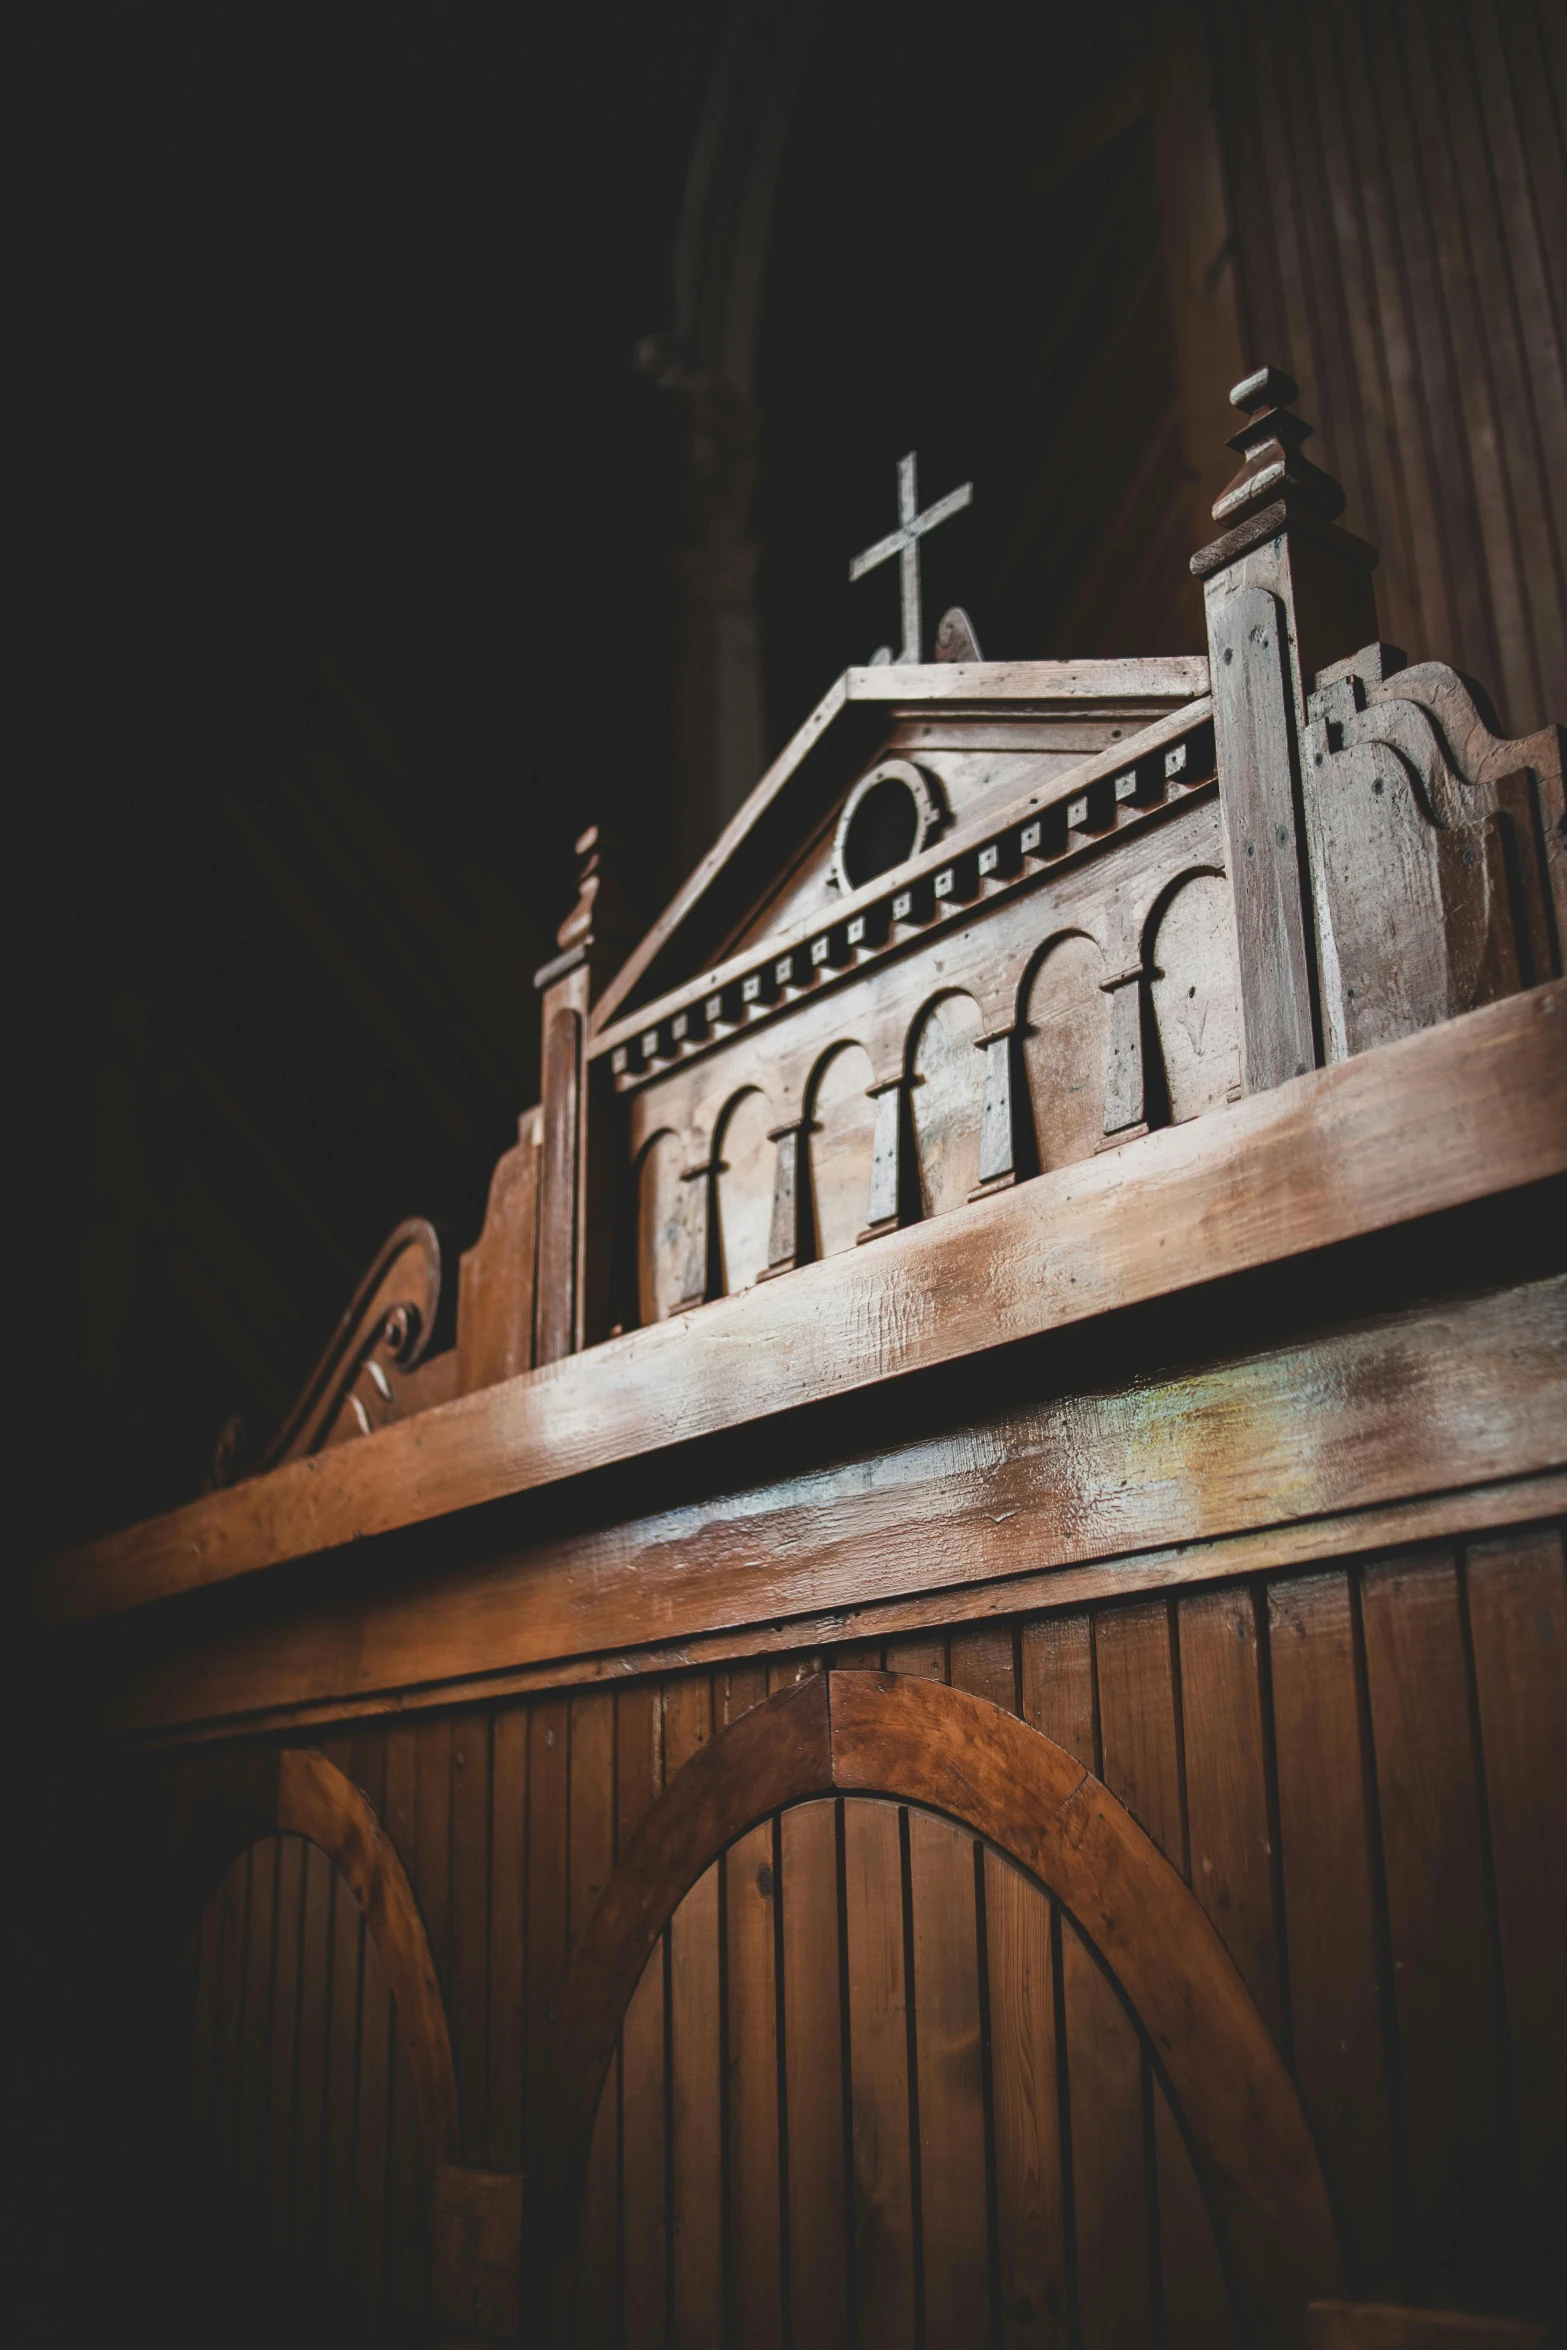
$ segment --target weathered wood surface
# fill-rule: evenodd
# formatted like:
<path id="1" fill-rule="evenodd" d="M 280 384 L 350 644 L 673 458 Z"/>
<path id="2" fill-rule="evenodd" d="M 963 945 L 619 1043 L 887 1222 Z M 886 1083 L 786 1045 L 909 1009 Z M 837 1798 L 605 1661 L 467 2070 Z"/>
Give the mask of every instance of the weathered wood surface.
<path id="1" fill-rule="evenodd" d="M 216 1582 L 889 1379 L 1548 1177 L 1567 1169 L 1567 985 L 1557 982 L 1138 1143 L 828 1261 L 456 1402 L 373 1439 L 344 1447 L 92 1545 L 39 1571 L 37 1605 L 52 1622 L 80 1621 Z"/>
<path id="2" fill-rule="evenodd" d="M 353 1699 L 533 1663 L 601 1653 L 722 1633 L 731 1654 L 742 1626 L 763 1627 L 774 1645 L 789 1617 L 843 1612 L 888 1605 L 892 1594 L 931 1596 L 925 1622 L 952 1614 L 954 1590 L 1264 1526 L 1297 1531 L 1238 1555 L 1276 1564 L 1319 1554 L 1317 1518 L 1562 1468 L 1567 1420 L 1566 1275 L 1307 1338 L 1234 1362 L 1001 1412 L 982 1424 L 891 1444 L 869 1457 L 600 1529 L 542 1539 L 513 1555 L 460 1566 L 443 1561 L 420 1579 L 221 1638 L 128 1675 L 113 1718 L 132 1728 Z M 1100 1588 L 1125 1587 L 1139 1569 L 1102 1569 Z M 1021 1604 L 1002 1584 L 983 1605 L 993 1613 Z M 1357 1547 L 1372 1537 L 1364 1525 L 1333 1539 Z M 1208 1551 L 1185 1574 L 1224 1571 Z M 1511 1515 L 1547 1505 L 1514 1492 Z M 1152 1579 L 1180 1580 L 1180 1562 L 1169 1561 Z M 1424 1523 L 1444 1529 L 1455 1497 Z"/>

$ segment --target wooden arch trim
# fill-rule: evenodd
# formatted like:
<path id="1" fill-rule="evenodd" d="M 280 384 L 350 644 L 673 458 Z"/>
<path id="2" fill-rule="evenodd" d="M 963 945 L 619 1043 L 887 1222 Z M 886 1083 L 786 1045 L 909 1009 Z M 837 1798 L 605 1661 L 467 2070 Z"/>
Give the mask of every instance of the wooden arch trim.
<path id="1" fill-rule="evenodd" d="M 825 1794 L 877 1795 L 922 1806 L 960 1823 L 1011 1857 L 1071 1912 L 1115 1976 L 1151 2042 L 1191 2137 L 1193 2156 L 1220 2223 L 1241 2305 L 1259 2341 L 1303 2342 L 1308 2301 L 1340 2290 L 1342 2261 L 1323 2176 L 1295 2086 L 1268 2029 L 1214 1927 L 1189 1887 L 1117 1800 L 1069 1754 L 1012 1714 L 945 1685 L 891 1673 L 837 1672 L 803 1682 L 752 1710 L 697 1753 L 651 1809 L 609 1882 L 580 1944 L 558 2011 L 555 2095 L 537 2100 L 528 2279 L 549 2291 L 556 2339 L 569 2341 L 584 2182 L 599 2096 L 626 2007 L 658 1938 L 686 1892 L 733 1839 L 773 1812 Z"/>
<path id="2" fill-rule="evenodd" d="M 251 1844 L 273 1834 L 295 1834 L 320 1848 L 349 1886 L 378 1948 L 397 2011 L 412 2080 L 428 2172 L 459 2160 L 460 2138 L 456 2081 L 446 2014 L 432 1955 L 411 1883 L 389 1838 L 364 1792 L 317 1750 L 285 1749 L 245 1758 L 216 1776 L 205 1804 L 188 1826 L 181 1853 L 187 1888 L 203 1901 L 235 1858 Z"/>

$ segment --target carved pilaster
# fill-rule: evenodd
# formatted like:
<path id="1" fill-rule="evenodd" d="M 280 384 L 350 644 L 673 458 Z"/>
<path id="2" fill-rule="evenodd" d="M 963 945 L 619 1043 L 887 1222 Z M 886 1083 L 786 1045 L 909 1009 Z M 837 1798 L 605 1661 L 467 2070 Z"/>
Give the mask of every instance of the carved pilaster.
<path id="1" fill-rule="evenodd" d="M 1253 1092 L 1301 1073 L 1322 1059 L 1302 792 L 1307 690 L 1316 671 L 1376 635 L 1372 549 L 1334 525 L 1345 499 L 1337 483 L 1299 454 L 1311 428 L 1288 410 L 1297 388 L 1283 372 L 1265 367 L 1235 387 L 1230 399 L 1247 420 L 1229 441 L 1244 462 L 1212 510 L 1225 535 L 1192 558 L 1192 570 L 1204 583 L 1223 817 L 1236 926 L 1245 1084 Z"/>
<path id="2" fill-rule="evenodd" d="M 1102 990 L 1110 998 L 1110 1024 L 1107 1050 L 1103 1149 L 1114 1147 L 1147 1132 L 1145 1040 L 1146 1016 L 1146 971 L 1140 959 L 1101 981 Z"/>
<path id="3" fill-rule="evenodd" d="M 714 1163 L 709 1159 L 684 1168 L 681 1179 L 686 1188 L 684 1220 L 685 1236 L 685 1256 L 680 1305 L 687 1308 L 705 1303 L 714 1292 L 712 1260 L 712 1210 Z"/>
<path id="4" fill-rule="evenodd" d="M 768 1136 L 776 1146 L 775 1179 L 767 1265 L 760 1278 L 764 1279 L 792 1269 L 802 1256 L 802 1223 L 805 1204 L 804 1156 L 810 1121 L 801 1118 L 771 1129 Z"/>
<path id="5" fill-rule="evenodd" d="M 870 1188 L 866 1228 L 857 1236 L 862 1243 L 898 1227 L 906 1218 L 906 1205 L 914 1173 L 906 1076 L 900 1074 L 881 1081 L 867 1089 L 875 1110 Z"/>
<path id="6" fill-rule="evenodd" d="M 981 1119 L 979 1181 L 969 1199 L 976 1199 L 1010 1187 L 1028 1170 L 1021 1162 L 1019 1109 L 1026 1097 L 1020 1078 L 1018 1033 L 1014 1024 L 977 1036 L 975 1046 L 986 1053 L 986 1080 Z"/>
<path id="7" fill-rule="evenodd" d="M 613 889 L 606 890 L 598 826 L 582 833 L 575 847 L 581 861 L 577 902 L 556 935 L 561 952 L 534 976 L 542 998 L 541 1148 L 534 1360 L 541 1365 L 580 1349 L 586 1340 L 587 1294 L 588 1094 L 585 1055 L 587 1019 L 595 983 L 608 973 L 626 936 L 626 924 Z"/>

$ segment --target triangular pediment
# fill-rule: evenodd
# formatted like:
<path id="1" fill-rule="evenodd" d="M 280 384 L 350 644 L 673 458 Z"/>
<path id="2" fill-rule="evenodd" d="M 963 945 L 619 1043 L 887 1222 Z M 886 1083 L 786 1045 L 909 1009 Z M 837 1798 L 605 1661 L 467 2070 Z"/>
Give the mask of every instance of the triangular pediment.
<path id="1" fill-rule="evenodd" d="M 842 896 L 834 855 L 837 821 L 856 784 L 889 757 L 905 761 L 924 774 L 951 830 L 1028 793 L 1033 779 L 1062 772 L 1208 690 L 1208 663 L 1202 655 L 1151 659 L 879 665 L 845 671 L 815 708 L 600 996 L 591 1023 L 599 1034 L 647 1004 L 712 972 L 730 955 L 830 914 Z"/>

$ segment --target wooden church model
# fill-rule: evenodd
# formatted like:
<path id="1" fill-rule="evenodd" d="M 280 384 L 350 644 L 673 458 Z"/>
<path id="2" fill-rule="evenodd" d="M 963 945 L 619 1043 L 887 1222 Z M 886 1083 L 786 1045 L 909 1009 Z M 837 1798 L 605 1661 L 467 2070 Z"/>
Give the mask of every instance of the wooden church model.
<path id="1" fill-rule="evenodd" d="M 1239 469 L 1202 554 L 1209 657 L 997 664 L 953 613 L 926 663 L 908 593 L 904 652 L 839 679 L 652 930 L 626 951 L 596 839 L 542 990 L 543 1098 L 496 1169 L 484 1231 L 461 1261 L 455 1347 L 432 1352 L 442 1268 L 428 1225 L 394 1233 L 271 1455 L 180 1511 L 52 1563 L 38 1605 L 101 1690 L 101 1733 L 139 1772 L 149 1905 L 187 1989 L 176 2077 L 203 2211 L 281 2330 L 299 2310 L 359 2341 L 1115 2346 L 1534 2340 L 1563 2314 L 1567 2112 L 1567 1322 L 1564 1318 L 1567 864 L 1560 731 L 1501 740 L 1471 684 L 1377 641 L 1372 551 L 1338 527 L 1339 490 L 1304 458 L 1288 380 L 1266 370 L 1237 388 Z M 917 517 L 911 473 L 895 551 L 910 587 Z"/>

